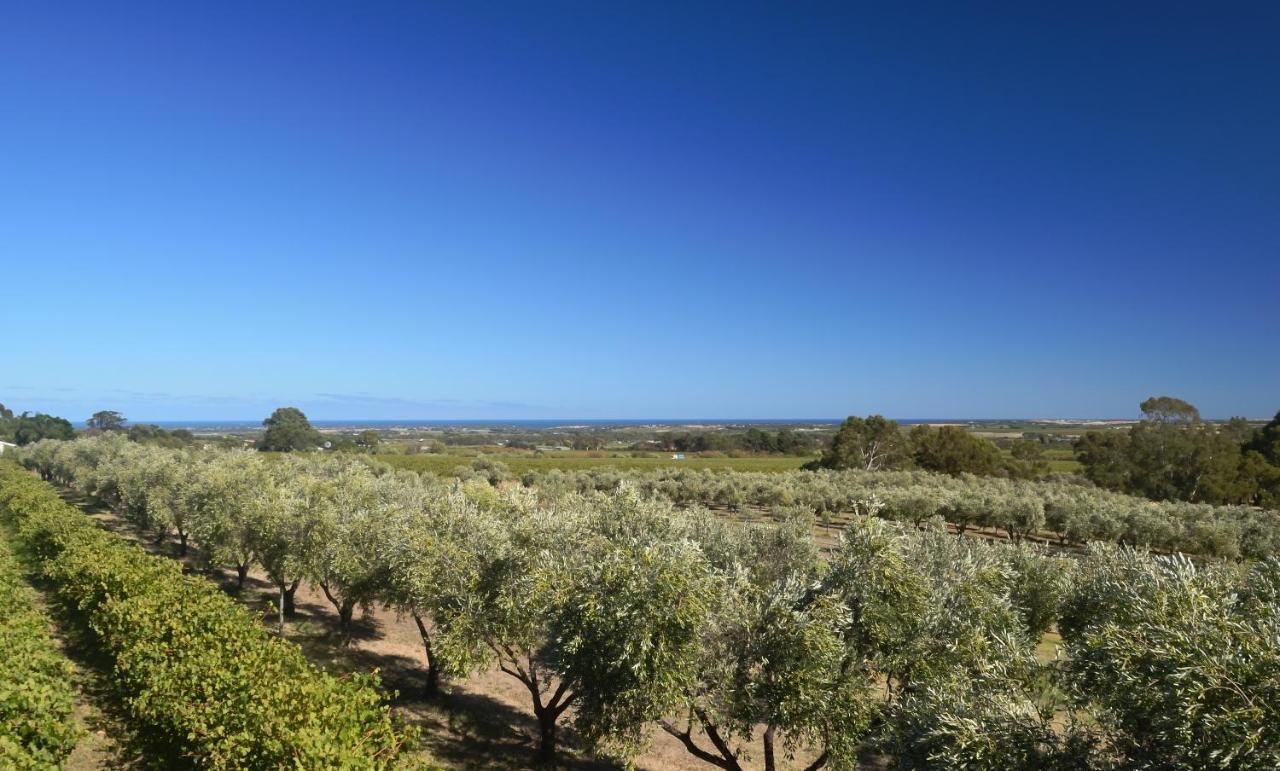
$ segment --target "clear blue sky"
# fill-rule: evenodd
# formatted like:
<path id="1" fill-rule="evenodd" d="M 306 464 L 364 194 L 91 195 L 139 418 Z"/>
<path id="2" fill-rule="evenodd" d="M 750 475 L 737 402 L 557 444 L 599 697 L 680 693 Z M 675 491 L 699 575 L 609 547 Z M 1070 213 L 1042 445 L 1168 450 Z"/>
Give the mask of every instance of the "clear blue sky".
<path id="1" fill-rule="evenodd" d="M 29 3 L 6 4 L 0 23 L 0 402 L 82 419 L 97 408 L 117 408 L 133 419 L 259 418 L 279 404 L 299 404 L 314 418 L 821 417 L 878 412 L 897 417 L 1124 416 L 1155 392 L 1187 397 L 1212 416 L 1273 414 L 1280 397 L 1280 3 L 1202 3 L 1197 11 L 1166 3 L 1031 4 L 673 3 Z"/>

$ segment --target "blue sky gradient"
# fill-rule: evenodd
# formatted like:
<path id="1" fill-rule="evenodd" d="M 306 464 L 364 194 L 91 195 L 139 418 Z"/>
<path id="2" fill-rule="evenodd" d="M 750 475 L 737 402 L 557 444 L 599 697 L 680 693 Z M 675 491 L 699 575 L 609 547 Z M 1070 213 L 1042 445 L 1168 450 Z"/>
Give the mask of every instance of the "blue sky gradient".
<path id="1" fill-rule="evenodd" d="M 234 3 L 8 4 L 0 22 L 0 403 L 78 418 L 111 407 L 134 419 L 252 419 L 294 403 L 316 418 L 827 417 L 878 412 L 897 417 L 1130 416 L 1145 396 L 1167 392 L 1196 402 L 1208 416 L 1270 416 L 1280 404 L 1280 4 L 1066 4 L 1052 11 L 1021 4 L 677 3 Z"/>

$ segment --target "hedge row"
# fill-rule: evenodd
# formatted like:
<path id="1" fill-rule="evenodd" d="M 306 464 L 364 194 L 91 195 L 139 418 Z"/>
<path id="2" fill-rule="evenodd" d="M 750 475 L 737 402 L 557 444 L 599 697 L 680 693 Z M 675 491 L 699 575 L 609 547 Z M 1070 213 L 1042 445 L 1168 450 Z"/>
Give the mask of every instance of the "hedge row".
<path id="1" fill-rule="evenodd" d="M 309 664 L 296 646 L 271 636 L 249 614 L 203 579 L 184 575 L 176 562 L 149 555 L 144 550 L 96 527 L 77 510 L 61 500 L 52 487 L 9 464 L 0 464 L 0 512 L 10 518 L 64 601 L 78 607 L 113 665 L 113 681 L 143 736 L 191 759 L 196 767 L 214 769 L 384 769 L 395 765 L 405 738 L 394 728 L 374 674 L 337 678 Z"/>
<path id="2" fill-rule="evenodd" d="M 5 538 L 0 533 L 0 768 L 17 770 L 58 768 L 74 746 L 79 732 L 72 718 L 74 696 L 71 685 L 72 666 L 49 639 L 49 619 L 33 606 L 33 595 Z"/>

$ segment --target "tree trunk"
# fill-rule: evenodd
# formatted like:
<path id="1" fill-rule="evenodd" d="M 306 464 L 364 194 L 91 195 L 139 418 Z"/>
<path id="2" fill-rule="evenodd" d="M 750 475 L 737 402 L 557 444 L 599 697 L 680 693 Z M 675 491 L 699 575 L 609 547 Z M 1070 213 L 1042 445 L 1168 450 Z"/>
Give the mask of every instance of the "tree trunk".
<path id="1" fill-rule="evenodd" d="M 282 591 L 283 605 L 283 610 L 284 614 L 291 618 L 296 615 L 295 599 L 295 594 L 300 584 L 300 580 L 296 580 Z"/>
<path id="2" fill-rule="evenodd" d="M 776 766 L 774 742 L 775 736 L 775 726 L 769 725 L 766 729 L 763 736 L 764 761 L 765 771 L 776 771 Z"/>
<path id="3" fill-rule="evenodd" d="M 249 567 L 248 563 L 236 564 L 237 582 L 237 590 L 241 590 L 243 589 Z"/>
<path id="4" fill-rule="evenodd" d="M 323 593 L 328 600 L 335 608 L 338 614 L 339 622 L 338 627 L 340 632 L 345 635 L 349 630 L 352 620 L 355 604 L 354 600 L 347 598 L 340 600 L 337 597 L 332 591 L 327 581 L 321 581 L 320 586 Z"/>
<path id="5" fill-rule="evenodd" d="M 414 611 L 413 616 L 419 630 L 423 643 L 427 664 L 425 692 L 427 696 L 435 696 L 439 690 L 439 672 L 433 654 L 430 632 L 420 615 Z"/>
<path id="6" fill-rule="evenodd" d="M 716 763 L 729 771 L 742 771 L 737 755 L 720 733 L 718 727 L 710 718 L 704 709 L 695 707 L 694 712 L 705 733 L 719 753 L 723 763 Z"/>
<path id="7" fill-rule="evenodd" d="M 554 762 L 556 754 L 557 732 L 557 721 L 558 715 L 554 710 L 546 709 L 537 709 L 537 715 L 539 723 L 540 737 L 537 759 L 538 765 L 549 765 Z"/>
<path id="8" fill-rule="evenodd" d="M 279 586 L 278 619 L 278 632 L 280 637 L 284 638 L 285 620 L 285 597 L 286 595 L 285 586 L 282 582 Z"/>
<path id="9" fill-rule="evenodd" d="M 179 528 L 178 532 L 179 542 L 179 556 L 183 557 L 187 556 L 188 550 L 188 534 Z"/>

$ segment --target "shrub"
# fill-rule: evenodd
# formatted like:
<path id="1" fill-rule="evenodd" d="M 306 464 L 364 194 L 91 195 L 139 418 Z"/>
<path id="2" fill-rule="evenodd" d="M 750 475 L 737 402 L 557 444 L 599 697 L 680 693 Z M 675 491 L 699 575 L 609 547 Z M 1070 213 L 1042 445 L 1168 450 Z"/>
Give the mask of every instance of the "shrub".
<path id="1" fill-rule="evenodd" d="M 4 652 L 0 660 L 0 767 L 17 770 L 59 767 L 74 745 L 79 732 L 72 718 L 73 695 L 70 683 L 72 667 L 56 648 L 48 635 L 48 619 L 33 606 L 33 593 L 25 584 L 18 565 L 7 543 L 0 539 L 0 651 Z"/>
<path id="2" fill-rule="evenodd" d="M 374 674 L 335 678 L 308 663 L 298 647 L 270 636 L 249 614 L 202 579 L 183 575 L 178 564 L 152 555 L 96 527 L 58 497 L 52 488 L 11 466 L 0 466 L 0 510 L 17 523 L 20 535 L 30 543 L 63 600 L 79 609 L 114 666 L 112 677 L 133 719 L 154 739 L 208 769 L 338 768 L 375 769 L 392 767 L 405 739 L 393 726 Z"/>

